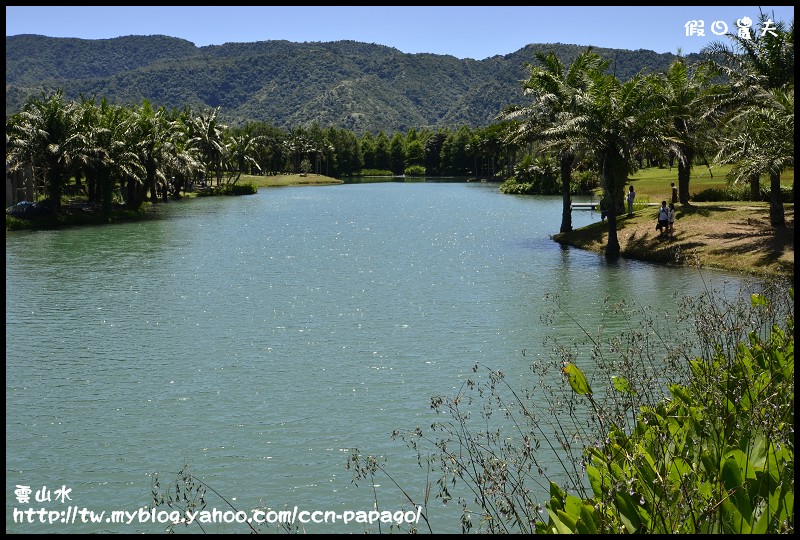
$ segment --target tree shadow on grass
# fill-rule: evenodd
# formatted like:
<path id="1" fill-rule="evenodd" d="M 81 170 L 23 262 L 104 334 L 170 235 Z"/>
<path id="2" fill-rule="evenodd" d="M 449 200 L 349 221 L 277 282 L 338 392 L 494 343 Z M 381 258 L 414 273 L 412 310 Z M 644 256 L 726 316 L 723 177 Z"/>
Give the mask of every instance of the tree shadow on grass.
<path id="1" fill-rule="evenodd" d="M 708 217 L 712 215 L 720 216 L 722 213 L 733 212 L 737 212 L 736 208 L 725 206 L 704 206 L 682 205 L 678 207 L 676 205 L 676 219 L 680 219 L 680 217 L 685 215 L 687 216 L 691 215 L 704 217 Z"/>
<path id="2" fill-rule="evenodd" d="M 622 253 L 624 257 L 633 259 L 650 261 L 668 264 L 686 264 L 686 254 L 703 247 L 702 242 L 681 241 L 682 233 L 677 233 L 672 237 L 644 234 L 634 232 L 628 237 L 626 245 Z"/>
<path id="3" fill-rule="evenodd" d="M 793 220 L 787 220 L 787 227 L 773 227 L 761 220 L 748 219 L 746 223 L 736 224 L 730 231 L 714 236 L 723 243 L 723 247 L 710 251 L 716 254 L 751 255 L 757 254 L 757 263 L 761 266 L 769 266 L 780 263 L 781 259 L 794 251 L 794 227 Z"/>

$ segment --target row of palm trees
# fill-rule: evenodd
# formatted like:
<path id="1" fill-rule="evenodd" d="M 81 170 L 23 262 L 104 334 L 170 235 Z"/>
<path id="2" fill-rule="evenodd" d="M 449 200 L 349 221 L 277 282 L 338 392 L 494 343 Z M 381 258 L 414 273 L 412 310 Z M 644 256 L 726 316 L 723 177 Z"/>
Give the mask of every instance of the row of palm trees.
<path id="1" fill-rule="evenodd" d="M 787 29 L 783 23 L 777 23 L 773 32 L 747 39 L 736 34 L 729 34 L 730 44 L 716 42 L 704 49 L 705 60 L 690 66 L 679 56 L 664 74 L 639 75 L 623 82 L 608 72 L 609 63 L 588 48 L 567 67 L 553 54 L 537 53 L 538 66 L 529 65 L 530 77 L 524 84 L 524 92 L 533 99 L 528 106 L 507 108 L 501 115 L 502 119 L 515 122 L 511 140 L 539 142 L 539 150 L 557 156 L 560 167 L 563 196 L 562 232 L 571 230 L 570 175 L 577 156 L 590 156 L 598 167 L 605 199 L 609 208 L 607 257 L 619 256 L 616 217 L 623 212 L 624 185 L 629 174 L 636 169 L 637 155 L 664 155 L 665 151 L 677 159 L 680 202 L 688 205 L 689 184 L 692 165 L 699 156 L 706 161 L 705 149 L 715 149 L 715 161 L 733 164 L 733 181 L 749 181 L 758 190 L 759 177 L 767 174 L 770 179 L 770 219 L 773 226 L 783 226 L 785 222 L 780 189 L 780 173 L 794 163 L 794 120 L 793 97 L 794 62 L 792 21 Z M 768 19 L 762 14 L 762 25 Z"/>
<path id="2" fill-rule="evenodd" d="M 179 110 L 156 109 L 145 99 L 140 106 L 129 107 L 110 104 L 107 100 L 83 99 L 77 102 L 67 100 L 61 91 L 29 100 L 20 112 L 9 117 L 6 123 L 8 172 L 28 170 L 43 179 L 44 194 L 56 211 L 66 189 L 74 182 L 78 191 L 85 191 L 90 202 L 110 206 L 118 196 L 131 208 L 138 208 L 149 196 L 152 201 L 177 193 L 192 183 L 237 183 L 243 173 L 313 172 L 340 177 L 360 174 L 363 169 L 390 171 L 401 175 L 411 165 L 423 166 L 430 176 L 495 175 L 498 156 L 510 155 L 515 143 L 502 141 L 501 125 L 473 129 L 463 126 L 456 130 L 411 129 L 405 134 L 366 133 L 359 139 L 351 131 L 331 127 L 325 130 L 315 124 L 286 131 L 262 122 L 251 122 L 242 127 L 232 128 L 220 123 L 219 108 L 193 113 L 189 107 Z M 512 174 L 510 162 L 504 174 Z"/>
<path id="3" fill-rule="evenodd" d="M 160 191 L 165 198 L 175 178 L 184 178 L 196 172 L 210 178 L 221 171 L 224 152 L 223 127 L 218 121 L 216 110 L 194 116 L 187 111 L 169 113 L 165 108 L 154 109 L 146 100 L 138 108 L 128 108 L 109 104 L 105 99 L 99 101 L 83 99 L 79 102 L 67 101 L 60 90 L 51 95 L 29 101 L 20 113 L 11 116 L 6 123 L 7 153 L 7 169 L 11 172 L 28 167 L 43 173 L 45 194 L 56 212 L 65 189 L 73 177 L 81 189 L 81 181 L 85 178 L 89 200 L 110 207 L 115 190 L 121 189 L 127 206 L 138 209 L 149 192 L 154 199 Z"/>
<path id="4" fill-rule="evenodd" d="M 352 132 L 332 127 L 324 130 L 317 125 L 285 131 L 261 122 L 252 122 L 240 128 L 230 128 L 220 122 L 219 108 L 205 110 L 196 115 L 188 107 L 182 110 L 156 109 L 145 99 L 140 106 L 128 107 L 110 104 L 107 100 L 83 99 L 77 102 L 67 100 L 61 91 L 29 100 L 20 112 L 9 117 L 6 123 L 7 154 L 6 160 L 8 172 L 30 170 L 43 179 L 44 194 L 56 211 L 67 187 L 75 181 L 77 190 L 86 192 L 89 201 L 109 207 L 116 196 L 121 197 L 129 208 L 137 208 L 150 196 L 151 201 L 177 193 L 192 183 L 237 183 L 242 174 L 310 171 L 337 176 L 357 175 L 363 168 L 387 170 L 402 174 L 407 165 L 422 165 L 433 175 L 445 173 L 464 175 L 469 173 L 472 160 L 464 151 L 477 134 L 465 126 L 454 132 L 411 129 L 406 135 L 364 134 L 360 140 Z"/>

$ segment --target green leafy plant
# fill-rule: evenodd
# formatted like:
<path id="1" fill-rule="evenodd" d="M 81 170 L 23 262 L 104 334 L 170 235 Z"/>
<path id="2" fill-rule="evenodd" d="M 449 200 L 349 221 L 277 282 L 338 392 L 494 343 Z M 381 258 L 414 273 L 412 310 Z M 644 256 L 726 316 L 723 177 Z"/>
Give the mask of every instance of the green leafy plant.
<path id="1" fill-rule="evenodd" d="M 691 378 L 687 385 L 669 384 L 670 398 L 652 406 L 643 407 L 632 433 L 627 434 L 621 426 L 614 425 L 604 444 L 586 451 L 586 470 L 594 497 L 584 499 L 568 494 L 552 482 L 548 505 L 549 522 L 536 524 L 538 533 L 725 533 L 788 533 L 793 531 L 794 454 L 793 450 L 794 348 L 792 315 L 784 329 L 774 324 L 766 340 L 751 330 L 747 342 L 740 343 L 731 357 L 719 351 L 710 357 L 690 360 Z M 572 390 L 591 399 L 591 392 L 581 371 L 574 365 L 565 366 Z M 624 394 L 632 391 L 626 379 L 617 377 L 613 389 Z M 770 302 L 762 295 L 752 296 L 753 307 L 766 307 Z"/>

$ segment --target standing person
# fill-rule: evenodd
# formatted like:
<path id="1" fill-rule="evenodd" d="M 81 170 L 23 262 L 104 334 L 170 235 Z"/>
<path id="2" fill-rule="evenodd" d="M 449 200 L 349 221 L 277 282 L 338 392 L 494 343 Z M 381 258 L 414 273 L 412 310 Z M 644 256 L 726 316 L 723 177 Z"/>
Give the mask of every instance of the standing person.
<path id="1" fill-rule="evenodd" d="M 659 236 L 663 236 L 668 230 L 669 220 L 669 209 L 666 201 L 662 201 L 661 206 L 659 210 L 658 217 L 658 223 L 657 227 L 659 231 Z"/>
<path id="2" fill-rule="evenodd" d="M 678 201 L 678 188 L 676 187 L 674 182 L 672 183 L 671 184 L 672 198 L 671 200 L 672 204 L 676 204 Z"/>
<path id="3" fill-rule="evenodd" d="M 675 216 L 675 207 L 674 203 L 670 203 L 669 207 L 668 218 L 668 236 L 671 237 L 673 236 Z"/>
<path id="4" fill-rule="evenodd" d="M 604 196 L 599 199 L 598 205 L 601 215 L 601 222 L 604 222 L 606 217 L 607 217 L 607 213 L 605 200 Z"/>
<path id="5" fill-rule="evenodd" d="M 627 195 L 628 213 L 629 217 L 633 215 L 633 205 L 636 193 L 635 193 L 633 185 L 629 186 L 629 191 Z"/>

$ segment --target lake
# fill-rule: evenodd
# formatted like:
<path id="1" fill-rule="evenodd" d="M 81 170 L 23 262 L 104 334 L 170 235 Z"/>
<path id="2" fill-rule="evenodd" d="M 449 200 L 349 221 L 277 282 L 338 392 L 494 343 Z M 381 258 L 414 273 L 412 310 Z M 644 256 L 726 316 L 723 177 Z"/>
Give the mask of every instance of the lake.
<path id="1" fill-rule="evenodd" d="M 634 261 L 609 262 L 596 254 L 563 247 L 550 239 L 560 226 L 561 198 L 501 195 L 494 183 L 386 182 L 329 186 L 262 189 L 256 195 L 188 200 L 159 206 L 154 219 L 131 223 L 53 231 L 9 232 L 6 237 L 6 531 L 14 533 L 162 532 L 166 526 L 139 515 L 129 523 L 85 523 L 54 512 L 137 510 L 150 504 L 152 475 L 157 472 L 167 485 L 184 464 L 239 509 L 268 508 L 316 511 L 372 510 L 372 486 L 353 485 L 345 464 L 352 448 L 386 456 L 401 481 L 418 487 L 425 478 L 410 450 L 390 437 L 393 430 L 429 425 L 435 416 L 430 407 L 431 395 L 455 395 L 476 362 L 507 372 L 510 381 L 525 383 L 530 359 L 547 354 L 541 340 L 551 333 L 580 338 L 580 327 L 595 328 L 603 322 L 604 298 L 669 309 L 673 295 L 693 295 L 711 285 L 736 290 L 742 279 L 724 272 L 666 267 Z M 456 505 L 430 504 L 437 532 L 459 532 Z M 558 294 L 566 315 L 544 325 L 547 294 Z M 365 525 L 307 525 L 307 531 L 359 532 Z M 596 211 L 574 210 L 574 227 L 600 220 Z M 386 481 L 376 488 L 392 511 L 397 491 Z M 24 523 L 15 522 L 14 511 L 47 509 Z M 240 526 L 212 524 L 207 531 L 248 531 Z M 231 509 L 209 493 L 208 508 Z"/>

